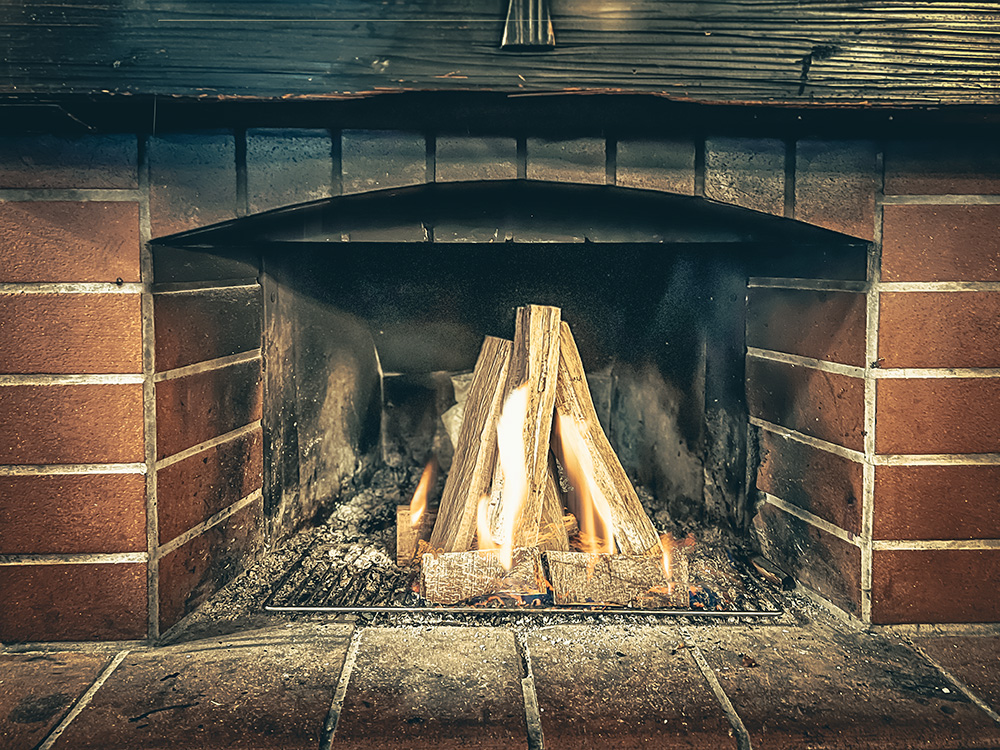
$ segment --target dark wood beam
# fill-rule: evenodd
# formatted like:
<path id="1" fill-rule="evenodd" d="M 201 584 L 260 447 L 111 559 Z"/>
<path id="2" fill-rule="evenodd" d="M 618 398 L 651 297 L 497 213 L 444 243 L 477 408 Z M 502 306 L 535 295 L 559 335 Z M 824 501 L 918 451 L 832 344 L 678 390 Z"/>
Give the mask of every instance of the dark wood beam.
<path id="1" fill-rule="evenodd" d="M 879 105 L 997 104 L 1000 100 L 1000 17 L 993 2 L 867 2 L 775 0 L 706 0 L 698 3 L 663 0 L 551 0 L 557 45 L 552 51 L 510 53 L 499 49 L 509 0 L 403 0 L 378 4 L 365 0 L 246 0 L 210 3 L 191 0 L 110 0 L 79 3 L 26 0 L 0 7 L 0 95 L 153 94 L 160 96 L 266 100 L 297 99 L 320 100 L 409 91 L 491 91 L 528 96 L 548 92 L 621 92 L 654 94 L 678 101 L 862 106 Z"/>

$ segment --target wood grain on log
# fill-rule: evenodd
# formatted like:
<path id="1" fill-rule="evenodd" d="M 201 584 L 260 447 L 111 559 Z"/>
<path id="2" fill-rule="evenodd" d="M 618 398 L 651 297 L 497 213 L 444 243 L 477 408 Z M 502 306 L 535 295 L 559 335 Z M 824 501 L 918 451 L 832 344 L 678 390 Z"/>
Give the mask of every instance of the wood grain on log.
<path id="1" fill-rule="evenodd" d="M 496 553 L 473 551 L 454 553 L 424 554 L 421 559 L 422 594 L 428 600 L 441 604 L 450 605 L 476 597 L 499 592 L 530 593 L 534 592 L 541 593 L 545 580 L 542 571 L 540 554 L 538 549 L 521 549 L 513 550 L 513 564 L 510 571 L 504 570 Z"/>
<path id="2" fill-rule="evenodd" d="M 661 558 L 551 551 L 546 554 L 556 605 L 608 604 L 645 609 L 688 607 L 689 597 L 686 555 L 675 555 L 669 580 L 665 574 Z"/>
<path id="3" fill-rule="evenodd" d="M 544 550 L 550 550 L 569 551 L 569 538 L 564 520 L 565 512 L 562 492 L 559 483 L 554 457 L 549 453 L 549 465 L 543 502 L 539 539 L 539 547 Z"/>
<path id="4" fill-rule="evenodd" d="M 434 525 L 435 514 L 424 512 L 417 526 L 411 525 L 410 516 L 410 508 L 406 505 L 399 505 L 396 511 L 396 563 L 401 567 L 406 567 L 413 563 L 416 559 L 419 543 L 422 540 L 426 542 L 431 529 Z"/>
<path id="5" fill-rule="evenodd" d="M 465 411 L 450 471 L 446 481 L 430 543 L 433 549 L 448 552 L 463 552 L 470 549 L 475 531 L 478 502 L 482 495 L 489 494 L 497 455 L 496 424 L 500 415 L 511 357 L 512 343 L 504 339 L 486 337 L 474 370 L 473 379 L 465 405 Z"/>
<path id="6" fill-rule="evenodd" d="M 599 422 L 589 390 L 583 365 L 569 326 L 565 322 L 561 324 L 560 340 L 560 362 L 555 404 L 556 413 L 567 417 L 577 424 L 593 459 L 596 484 L 607 500 L 611 508 L 617 550 L 624 555 L 642 555 L 662 556 L 659 536 L 645 512 L 627 475 Z"/>

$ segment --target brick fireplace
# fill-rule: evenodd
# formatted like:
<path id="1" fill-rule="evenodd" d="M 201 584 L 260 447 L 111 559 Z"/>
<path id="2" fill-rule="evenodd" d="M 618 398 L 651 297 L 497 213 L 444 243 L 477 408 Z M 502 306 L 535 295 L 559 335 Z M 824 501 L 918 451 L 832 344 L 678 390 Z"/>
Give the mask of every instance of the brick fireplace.
<path id="1" fill-rule="evenodd" d="M 0 137 L 0 599 L 0 641 L 123 640 L 154 638 L 175 624 L 270 546 L 313 516 L 345 476 L 327 475 L 310 496 L 291 498 L 264 482 L 284 470 L 270 463 L 277 429 L 265 410 L 265 399 L 281 398 L 283 355 L 265 268 L 237 254 L 202 253 L 155 239 L 309 201 L 435 183 L 518 180 L 609 186 L 702 199 L 840 232 L 865 250 L 848 266 L 804 264 L 804 272 L 755 270 L 745 278 L 745 392 L 747 436 L 734 444 L 748 456 L 750 500 L 745 519 L 765 554 L 831 607 L 869 625 L 996 622 L 1000 616 L 992 585 L 1000 576 L 1000 157 L 995 143 L 945 137 L 805 137 L 756 126 L 714 137 L 673 125 L 664 135 L 645 132 L 554 137 L 549 130 L 474 133 L 412 131 L 404 123 L 392 128 L 236 127 L 78 136 L 24 135 Z M 350 236 L 346 241 L 427 243 L 426 236 L 394 236 Z"/>

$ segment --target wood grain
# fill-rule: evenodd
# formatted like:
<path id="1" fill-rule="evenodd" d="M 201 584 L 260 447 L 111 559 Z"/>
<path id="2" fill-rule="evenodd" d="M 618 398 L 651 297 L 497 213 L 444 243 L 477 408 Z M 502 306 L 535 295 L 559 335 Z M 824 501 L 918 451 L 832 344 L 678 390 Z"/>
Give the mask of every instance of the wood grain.
<path id="1" fill-rule="evenodd" d="M 991 2 L 849 2 L 845 0 L 708 0 L 696 3 L 655 0 L 554 0 L 551 8 L 557 46 L 552 52 L 514 53 L 499 50 L 508 0 L 399 0 L 390 4 L 373 4 L 365 0 L 289 0 L 247 0 L 207 3 L 190 0 L 136 0 L 75 3 L 32 0 L 4 8 L 0 92 L 22 95 L 121 93 L 216 98 L 333 98 L 415 90 L 490 90 L 529 94 L 546 91 L 608 91 L 649 92 L 679 100 L 734 102 L 892 104 L 995 103 L 1000 92 L 1000 72 L 996 65 L 1000 18 Z"/>
<path id="2" fill-rule="evenodd" d="M 548 552 L 546 556 L 556 604 L 565 605 L 596 603 L 612 604 L 647 609 L 677 607 L 687 607 L 689 598 L 687 561 L 685 554 L 676 555 L 669 580 L 665 574 L 661 558 L 581 553 L 577 552 Z"/>
<path id="3" fill-rule="evenodd" d="M 596 484 L 610 504 L 615 532 L 616 549 L 623 555 L 662 555 L 659 538 L 614 450 L 600 425 L 587 383 L 584 367 L 569 326 L 564 321 L 561 326 L 560 363 L 556 393 L 555 412 L 573 420 L 581 430 L 584 441 L 593 459 Z"/>
<path id="4" fill-rule="evenodd" d="M 496 425 L 503 403 L 503 396 L 513 345 L 510 341 L 493 337 L 486 337 L 476 364 L 465 407 L 464 415 L 450 471 L 447 478 L 430 542 L 432 549 L 447 552 L 463 552 L 470 549 L 476 529 L 476 514 L 480 497 L 489 494 L 497 456 Z"/>

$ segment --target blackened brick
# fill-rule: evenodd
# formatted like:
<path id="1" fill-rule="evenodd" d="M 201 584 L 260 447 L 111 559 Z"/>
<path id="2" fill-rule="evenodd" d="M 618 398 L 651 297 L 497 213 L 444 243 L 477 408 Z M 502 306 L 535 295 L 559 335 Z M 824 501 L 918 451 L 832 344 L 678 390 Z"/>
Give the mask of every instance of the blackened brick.
<path id="1" fill-rule="evenodd" d="M 567 140 L 550 140 L 538 138 L 529 138 L 526 145 L 527 153 L 527 178 L 532 179 L 561 182 L 604 184 L 606 180 L 605 149 L 605 140 L 597 138 L 583 138 Z"/>
<path id="2" fill-rule="evenodd" d="M 425 183 L 427 177 L 426 164 L 426 142 L 424 137 L 417 134 L 393 131 L 366 131 L 348 130 L 342 132 L 342 184 L 344 193 L 353 193 Z"/>
<path id="3" fill-rule="evenodd" d="M 0 138 L 0 188 L 72 188 L 122 189 L 137 188 L 137 139 L 131 135 L 116 135 L 73 137 L 42 135 L 38 136 Z"/>
<path id="4" fill-rule="evenodd" d="M 770 139 L 714 138 L 705 141 L 705 197 L 722 202 L 780 216 L 784 212 L 785 168 L 785 145 L 782 141 Z"/>
<path id="5" fill-rule="evenodd" d="M 939 194 L 1000 194 L 1000 149 L 996 139 L 980 140 L 960 137 L 937 140 L 895 141 L 887 144 L 885 159 L 885 195 Z"/>
<path id="6" fill-rule="evenodd" d="M 693 196 L 695 187 L 695 147 L 693 142 L 688 140 L 619 140 L 617 144 L 616 166 L 617 184 L 626 187 L 656 190 Z"/>
<path id="7" fill-rule="evenodd" d="M 250 212 L 259 212 L 283 206 L 326 198 L 334 194 L 332 144 L 330 133 L 324 130 L 282 130 L 258 129 L 247 132 L 247 185 Z"/>
<path id="8" fill-rule="evenodd" d="M 876 145 L 866 141 L 818 141 L 804 140 L 797 143 L 795 181 L 795 219 L 868 240 L 873 239 L 876 183 Z"/>
<path id="9" fill-rule="evenodd" d="M 465 137 L 461 136 L 439 136 L 436 140 L 436 181 L 457 181 L 514 179 L 517 175 L 516 159 L 517 155 L 516 141 L 512 138 Z"/>
<path id="10" fill-rule="evenodd" d="M 234 218 L 236 214 L 236 186 L 235 139 L 231 134 L 217 133 L 179 134 L 151 138 L 149 142 L 150 184 L 150 209 L 153 235 L 158 237 L 209 225 Z"/>

